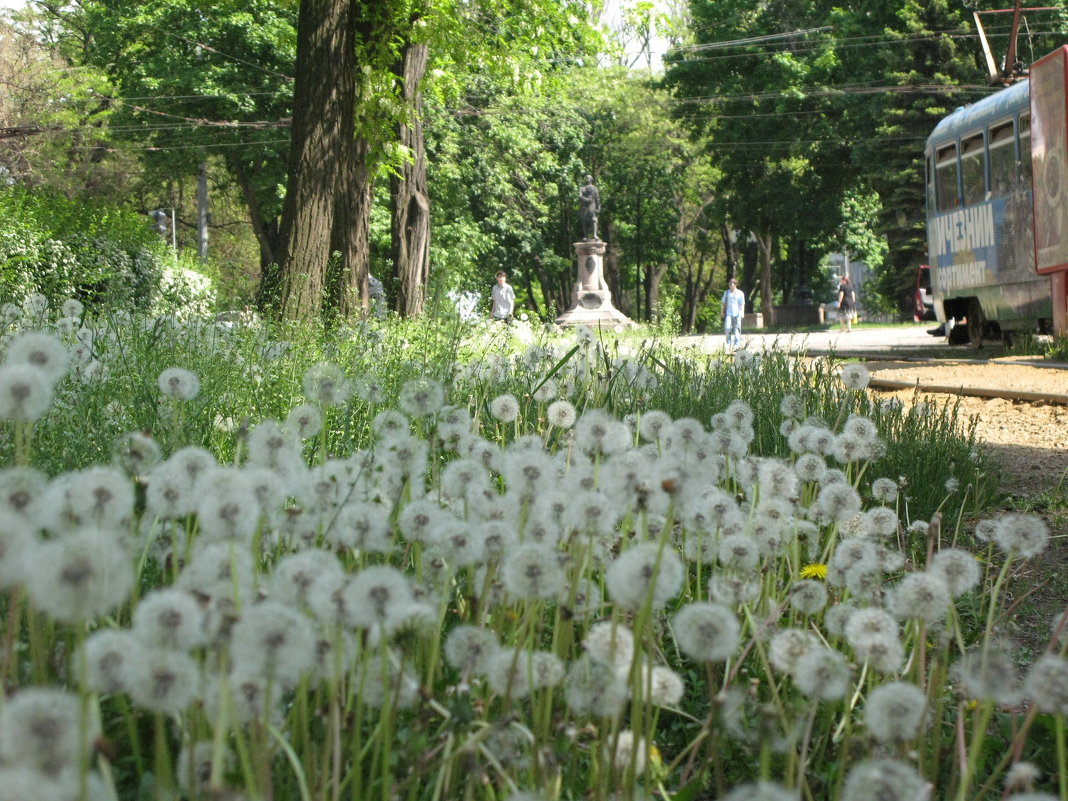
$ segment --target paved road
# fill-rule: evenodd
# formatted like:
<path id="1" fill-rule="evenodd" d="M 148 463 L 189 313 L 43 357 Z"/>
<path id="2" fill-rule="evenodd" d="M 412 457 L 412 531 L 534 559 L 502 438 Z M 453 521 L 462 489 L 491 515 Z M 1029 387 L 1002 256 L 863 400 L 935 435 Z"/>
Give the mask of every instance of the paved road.
<path id="1" fill-rule="evenodd" d="M 907 326 L 869 327 L 855 328 L 849 333 L 843 333 L 837 328 L 817 332 L 764 334 L 757 330 L 744 331 L 742 335 L 743 346 L 758 350 L 773 346 L 811 353 L 825 353 L 833 350 L 841 355 L 855 352 L 870 353 L 891 352 L 904 356 L 923 356 L 946 348 L 945 338 L 928 335 L 927 330 L 938 324 L 927 322 Z M 721 351 L 724 346 L 724 337 L 721 333 L 701 336 L 680 337 L 680 345 L 691 342 L 707 352 Z M 989 342 L 984 345 L 984 357 L 1003 350 L 1000 343 Z M 961 358 L 973 358 L 976 354 L 968 345 L 958 346 Z"/>

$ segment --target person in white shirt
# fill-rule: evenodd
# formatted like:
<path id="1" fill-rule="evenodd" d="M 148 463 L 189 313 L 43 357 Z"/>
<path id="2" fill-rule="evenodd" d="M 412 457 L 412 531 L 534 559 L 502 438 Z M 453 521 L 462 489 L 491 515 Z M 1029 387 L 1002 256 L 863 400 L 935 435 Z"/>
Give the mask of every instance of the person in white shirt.
<path id="1" fill-rule="evenodd" d="M 742 316 L 744 315 L 745 295 L 737 286 L 736 280 L 732 278 L 729 282 L 729 287 L 723 294 L 721 301 L 721 318 L 723 322 L 724 332 L 726 339 L 725 347 L 728 351 L 740 346 L 740 335 Z"/>
<path id="2" fill-rule="evenodd" d="M 498 271 L 496 275 L 497 284 L 492 288 L 491 296 L 492 300 L 491 318 L 501 320 L 510 320 L 513 315 L 515 306 L 515 294 L 513 289 L 507 282 L 507 274 L 503 271 Z"/>

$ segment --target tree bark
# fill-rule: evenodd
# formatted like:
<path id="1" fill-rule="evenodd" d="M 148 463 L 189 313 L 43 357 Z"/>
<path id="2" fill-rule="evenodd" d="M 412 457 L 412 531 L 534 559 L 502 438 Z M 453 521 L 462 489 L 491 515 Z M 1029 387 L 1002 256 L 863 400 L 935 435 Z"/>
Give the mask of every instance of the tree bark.
<path id="1" fill-rule="evenodd" d="M 370 223 L 373 184 L 368 159 L 370 144 L 363 138 L 354 138 L 346 146 L 349 152 L 345 162 L 344 174 L 339 172 L 340 186 L 335 201 L 334 227 L 332 233 L 331 252 L 342 254 L 329 278 L 330 304 L 343 317 L 366 314 L 369 298 L 368 277 L 369 273 Z"/>
<path id="2" fill-rule="evenodd" d="M 394 72 L 400 79 L 403 96 L 409 118 L 398 126 L 398 141 L 407 149 L 411 159 L 403 164 L 391 179 L 391 205 L 392 219 L 391 234 L 392 256 L 398 282 L 397 311 L 404 316 L 413 316 L 422 313 L 425 300 L 425 290 L 429 279 L 430 203 L 427 190 L 425 146 L 421 116 L 421 82 L 427 66 L 428 45 L 410 42 L 405 45 L 400 61 L 395 66 Z"/>
<path id="3" fill-rule="evenodd" d="M 348 0 L 302 0 L 299 7 L 293 114 L 287 187 L 282 218 L 281 304 L 280 317 L 290 320 L 309 320 L 322 313 L 331 248 L 335 241 L 332 233 L 338 210 L 338 194 L 347 190 L 338 178 L 351 176 L 347 161 L 353 156 L 352 138 L 355 101 L 355 57 L 354 4 Z M 348 254 L 342 251 L 342 263 L 348 263 Z"/>
<path id="4" fill-rule="evenodd" d="M 280 250 L 280 230 L 278 218 L 265 219 L 248 165 L 237 158 L 229 158 L 227 163 L 241 190 L 249 213 L 249 220 L 255 237 L 259 246 L 260 260 L 260 276 L 255 300 L 256 308 L 261 312 L 266 312 L 278 299 L 280 276 L 276 255 Z"/>
<path id="5" fill-rule="evenodd" d="M 772 285 L 772 271 L 771 267 L 772 253 L 774 246 L 774 237 L 771 233 L 763 232 L 754 232 L 757 239 L 761 279 L 761 311 L 764 317 L 764 326 L 771 326 L 775 324 Z"/>

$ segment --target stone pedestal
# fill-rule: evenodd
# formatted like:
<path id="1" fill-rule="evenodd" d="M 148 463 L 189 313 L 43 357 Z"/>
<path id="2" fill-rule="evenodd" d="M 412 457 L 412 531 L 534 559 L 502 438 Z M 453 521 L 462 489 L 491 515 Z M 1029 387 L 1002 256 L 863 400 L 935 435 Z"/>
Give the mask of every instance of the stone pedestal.
<path id="1" fill-rule="evenodd" d="M 560 326 L 635 325 L 632 321 L 615 308 L 612 302 L 611 293 L 603 277 L 603 260 L 606 244 L 599 240 L 586 240 L 574 243 L 577 266 L 577 280 L 572 293 L 571 304 L 568 310 L 555 319 Z"/>

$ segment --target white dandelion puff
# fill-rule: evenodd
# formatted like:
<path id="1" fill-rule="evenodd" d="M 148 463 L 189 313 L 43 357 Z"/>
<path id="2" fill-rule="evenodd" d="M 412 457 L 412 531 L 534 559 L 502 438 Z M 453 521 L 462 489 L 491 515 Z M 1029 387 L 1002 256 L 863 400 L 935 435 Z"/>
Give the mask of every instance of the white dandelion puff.
<path id="1" fill-rule="evenodd" d="M 196 397 L 200 389 L 200 381 L 196 374 L 186 369 L 178 367 L 172 367 L 164 370 L 159 374 L 157 381 L 158 388 L 163 396 L 184 401 L 190 400 Z"/>
<path id="2" fill-rule="evenodd" d="M 1009 513 L 998 518 L 993 538 L 997 545 L 1011 557 L 1028 559 L 1044 551 L 1049 541 L 1048 527 L 1043 519 L 1036 515 L 1024 513 Z"/>
<path id="3" fill-rule="evenodd" d="M 334 364 L 321 362 L 310 367 L 303 376 L 303 388 L 305 396 L 311 401 L 318 403 L 323 406 L 332 406 L 339 405 L 345 402 L 351 393 L 351 384 L 347 381 L 341 368 Z"/>
<path id="4" fill-rule="evenodd" d="M 817 646 L 806 651 L 796 662 L 793 672 L 793 677 L 798 689 L 808 697 L 824 700 L 837 700 L 843 698 L 850 688 L 852 675 L 845 657 L 839 652 L 823 646 Z"/>
<path id="5" fill-rule="evenodd" d="M 506 591 L 515 599 L 550 599 L 556 597 L 563 591 L 566 581 L 566 577 L 554 548 L 535 543 L 527 543 L 520 546 L 507 556 L 502 569 L 502 577 Z"/>
<path id="6" fill-rule="evenodd" d="M 308 617 L 277 601 L 263 601 L 246 608 L 231 631 L 231 655 L 235 669 L 263 675 L 287 688 L 296 686 L 302 676 L 314 667 L 315 649 L 315 636 Z"/>
<path id="7" fill-rule="evenodd" d="M 681 591 L 685 575 L 685 567 L 680 557 L 672 547 L 651 542 L 638 544 L 626 550 L 609 565 L 605 573 L 605 583 L 611 597 L 622 608 L 635 611 L 648 602 L 654 610 L 662 608 Z"/>
<path id="8" fill-rule="evenodd" d="M 69 364 L 69 349 L 63 342 L 53 335 L 38 331 L 30 331 L 16 336 L 8 345 L 5 363 L 11 366 L 22 365 L 36 368 L 50 384 L 54 384 L 66 374 Z"/>
<path id="9" fill-rule="evenodd" d="M 869 693 L 864 710 L 864 719 L 868 729 L 875 738 L 881 742 L 906 742 L 916 737 L 925 721 L 926 715 L 926 695 L 918 686 L 904 682 L 890 682 L 876 688 Z"/>
<path id="10" fill-rule="evenodd" d="M 738 620 L 731 610 L 722 604 L 707 602 L 695 602 L 683 607 L 672 619 L 672 630 L 680 650 L 689 656 L 700 661 L 723 661 L 731 657 L 738 647 L 741 629 Z"/>
<path id="11" fill-rule="evenodd" d="M 173 714 L 180 713 L 196 700 L 200 677 L 196 662 L 185 653 L 156 648 L 143 648 L 137 658 L 129 661 L 126 668 L 127 691 L 134 706 L 150 711 Z"/>
<path id="12" fill-rule="evenodd" d="M 302 440 L 307 440 L 319 434 L 323 425 L 323 417 L 321 409 L 315 405 L 306 403 L 297 406 L 290 410 L 286 419 L 284 429 L 286 433 Z"/>
<path id="13" fill-rule="evenodd" d="M 56 620 L 72 622 L 89 620 L 112 611 L 126 599 L 133 587 L 134 579 L 132 559 L 115 534 L 95 527 L 85 527 L 65 536 L 39 544 L 23 559 L 26 569 L 25 588 L 33 606 Z"/>
<path id="14" fill-rule="evenodd" d="M 79 696 L 59 689 L 31 687 L 15 692 L 0 708 L 0 764 L 29 766 L 46 774 L 55 774 L 78 766 L 83 747 L 87 749 L 99 731 L 87 720 L 88 732 L 82 729 Z"/>
<path id="15" fill-rule="evenodd" d="M 189 593 L 181 589 L 171 587 L 153 590 L 143 596 L 138 603 L 132 617 L 132 630 L 138 639 L 149 646 L 185 651 L 205 644 L 207 632 L 204 625 L 205 613 L 197 600 Z"/>
<path id="16" fill-rule="evenodd" d="M 510 423 L 515 421 L 519 415 L 520 409 L 518 400 L 512 394 L 503 394 L 494 398 L 490 403 L 489 409 L 492 417 L 498 421 L 504 423 Z"/>
<path id="17" fill-rule="evenodd" d="M 871 759 L 856 764 L 850 769 L 840 796 L 841 801 L 914 801 L 924 801 L 930 797 L 930 786 L 913 767 L 904 762 L 891 759 Z"/>
<path id="18" fill-rule="evenodd" d="M 842 367 L 840 378 L 844 387 L 851 390 L 858 390 L 863 389 L 869 385 L 871 376 L 869 369 L 863 365 L 858 363 L 850 363 Z"/>
<path id="19" fill-rule="evenodd" d="M 425 417 L 439 412 L 444 405 L 445 393 L 443 386 L 435 380 L 425 377 L 420 377 L 405 382 L 401 389 L 398 399 L 398 404 L 404 412 L 414 418 Z"/>
<path id="20" fill-rule="evenodd" d="M 52 404 L 53 396 L 52 386 L 43 372 L 32 365 L 20 364 L 0 366 L 0 420 L 8 420 L 16 422 L 29 422 L 41 418 Z"/>

